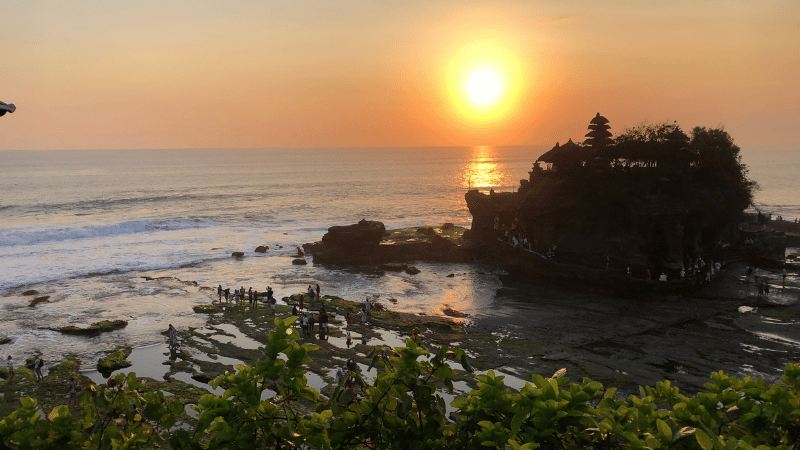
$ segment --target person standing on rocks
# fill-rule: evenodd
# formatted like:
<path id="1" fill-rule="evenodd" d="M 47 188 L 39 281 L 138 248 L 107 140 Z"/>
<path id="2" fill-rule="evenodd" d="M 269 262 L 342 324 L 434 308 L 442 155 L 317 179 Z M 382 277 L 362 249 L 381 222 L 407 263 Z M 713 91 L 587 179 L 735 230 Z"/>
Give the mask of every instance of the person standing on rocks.
<path id="1" fill-rule="evenodd" d="M 221 302 L 222 294 L 223 294 L 223 290 L 220 283 L 220 285 L 218 287 L 217 291 L 219 299 L 218 298 L 219 302 Z"/>
<path id="2" fill-rule="evenodd" d="M 37 353 L 36 357 L 35 357 L 33 365 L 34 369 L 34 373 L 36 381 L 40 381 L 44 378 L 43 377 L 41 370 L 43 365 L 43 361 L 44 361 L 41 357 L 41 355 Z"/>
<path id="3" fill-rule="evenodd" d="M 348 332 L 349 332 L 351 325 L 351 316 L 350 311 L 347 311 L 345 318 L 346 320 L 346 324 Z"/>
<path id="4" fill-rule="evenodd" d="M 320 286 L 317 282 L 316 287 L 316 295 L 317 299 L 321 300 L 320 293 Z"/>
<path id="5" fill-rule="evenodd" d="M 304 298 L 301 293 L 299 300 L 299 307 L 302 312 L 304 309 Z"/>

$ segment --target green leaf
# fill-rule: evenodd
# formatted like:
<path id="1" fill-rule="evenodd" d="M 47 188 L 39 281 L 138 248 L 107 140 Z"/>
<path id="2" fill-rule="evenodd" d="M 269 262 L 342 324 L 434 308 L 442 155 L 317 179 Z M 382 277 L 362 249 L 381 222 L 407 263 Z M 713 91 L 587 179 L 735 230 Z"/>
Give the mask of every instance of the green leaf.
<path id="1" fill-rule="evenodd" d="M 673 434 L 672 430 L 666 422 L 660 419 L 657 419 L 656 422 L 659 433 L 662 440 L 668 444 L 672 442 Z"/>
<path id="2" fill-rule="evenodd" d="M 703 450 L 711 450 L 714 448 L 714 444 L 712 440 L 703 430 L 697 429 L 695 433 L 696 440 Z"/>

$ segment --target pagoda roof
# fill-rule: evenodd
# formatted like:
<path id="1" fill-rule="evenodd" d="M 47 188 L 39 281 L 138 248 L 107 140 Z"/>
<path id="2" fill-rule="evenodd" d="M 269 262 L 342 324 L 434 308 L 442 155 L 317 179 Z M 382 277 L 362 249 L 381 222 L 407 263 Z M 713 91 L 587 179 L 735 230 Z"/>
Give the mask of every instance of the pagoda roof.
<path id="1" fill-rule="evenodd" d="M 603 116 L 601 116 L 598 112 L 594 118 L 590 121 L 591 124 L 602 125 L 609 123 L 609 120 Z"/>

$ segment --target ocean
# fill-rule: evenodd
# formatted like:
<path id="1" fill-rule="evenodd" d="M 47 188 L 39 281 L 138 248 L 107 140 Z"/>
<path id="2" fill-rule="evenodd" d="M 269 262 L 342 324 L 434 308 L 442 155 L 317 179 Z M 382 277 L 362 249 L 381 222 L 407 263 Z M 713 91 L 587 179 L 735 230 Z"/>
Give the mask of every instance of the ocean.
<path id="1" fill-rule="evenodd" d="M 66 351 L 78 354 L 89 366 L 103 351 L 120 342 L 140 347 L 164 342 L 161 334 L 171 322 L 180 329 L 202 325 L 205 316 L 192 313 L 191 305 L 208 302 L 207 288 L 244 286 L 263 292 L 270 285 L 278 298 L 305 291 L 307 285 L 320 283 L 323 293 L 360 301 L 367 296 L 395 299 L 391 309 L 435 315 L 448 307 L 474 316 L 496 312 L 497 290 L 502 286 L 495 268 L 464 264 L 417 263 L 422 272 L 415 276 L 378 276 L 318 265 L 297 266 L 290 264 L 297 246 L 320 240 L 330 226 L 351 224 L 363 219 L 382 221 L 388 229 L 451 223 L 469 228 L 471 220 L 463 195 L 471 187 L 509 191 L 517 188 L 545 147 L 438 147 L 432 148 L 237 149 L 22 151 L 0 151 L 0 309 L 0 335 L 10 339 L 0 350 L 19 358 L 38 349 L 48 361 L 59 361 Z M 800 218 L 799 180 L 800 162 L 773 162 L 750 165 L 750 176 L 762 185 L 755 199 L 758 207 L 789 219 Z M 130 321 L 126 329 L 92 338 L 64 336 L 52 328 L 120 318 Z M 30 288 L 50 297 L 49 301 L 30 308 L 32 297 L 21 294 Z M 270 246 L 266 255 L 253 252 L 258 245 Z M 231 258 L 233 251 L 244 251 L 244 259 Z"/>

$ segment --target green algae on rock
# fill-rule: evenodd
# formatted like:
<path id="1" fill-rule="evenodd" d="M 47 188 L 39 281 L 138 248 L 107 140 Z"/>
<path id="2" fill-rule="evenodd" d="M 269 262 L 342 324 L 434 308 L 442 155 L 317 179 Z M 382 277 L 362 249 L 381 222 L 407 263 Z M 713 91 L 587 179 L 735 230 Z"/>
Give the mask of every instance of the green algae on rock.
<path id="1" fill-rule="evenodd" d="M 129 323 L 124 320 L 119 319 L 111 321 L 105 320 L 91 324 L 88 328 L 82 328 L 74 326 L 67 326 L 56 329 L 56 331 L 59 331 L 65 334 L 92 335 L 123 328 Z"/>
<path id="2" fill-rule="evenodd" d="M 113 371 L 131 366 L 132 365 L 130 361 L 126 359 L 132 352 L 130 345 L 118 345 L 112 350 L 106 351 L 106 356 L 99 359 L 97 366 L 98 371 L 105 377 L 108 377 Z"/>

